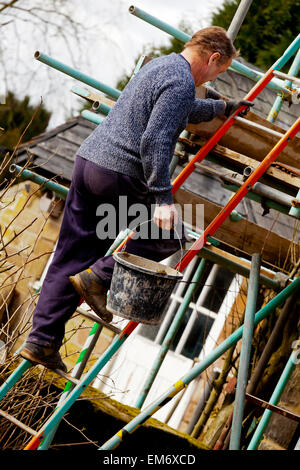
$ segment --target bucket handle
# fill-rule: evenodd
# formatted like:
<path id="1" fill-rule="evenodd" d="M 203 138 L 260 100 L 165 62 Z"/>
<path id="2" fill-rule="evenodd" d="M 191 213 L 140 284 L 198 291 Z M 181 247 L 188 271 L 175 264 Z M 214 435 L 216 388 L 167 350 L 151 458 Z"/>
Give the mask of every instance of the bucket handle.
<path id="1" fill-rule="evenodd" d="M 177 235 L 180 246 L 181 255 L 180 257 L 180 261 L 177 270 L 178 273 L 179 271 L 183 257 L 183 248 L 182 243 L 177 230 L 176 230 L 175 226 L 171 227 L 174 229 L 176 235 Z M 152 218 L 138 224 L 134 227 L 135 228 L 130 229 L 133 233 L 136 229 L 136 228 L 140 226 L 153 220 L 153 218 Z M 120 250 L 121 252 L 124 251 L 128 240 L 124 243 L 124 244 L 121 250 Z"/>

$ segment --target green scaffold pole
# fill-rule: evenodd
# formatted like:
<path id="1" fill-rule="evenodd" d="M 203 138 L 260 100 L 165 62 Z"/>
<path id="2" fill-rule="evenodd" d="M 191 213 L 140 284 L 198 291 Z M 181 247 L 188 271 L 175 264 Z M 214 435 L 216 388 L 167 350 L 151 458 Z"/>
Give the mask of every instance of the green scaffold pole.
<path id="1" fill-rule="evenodd" d="M 123 439 L 133 432 L 153 415 L 157 411 L 174 397 L 178 393 L 183 389 L 193 380 L 213 363 L 217 359 L 225 353 L 228 349 L 236 344 L 242 337 L 244 327 L 241 326 L 210 353 L 205 359 L 195 366 L 156 400 L 148 406 L 141 412 L 123 428 L 104 444 L 99 450 L 112 450 L 119 446 Z M 297 278 L 283 290 L 266 305 L 256 313 L 254 320 L 254 327 L 265 318 L 279 306 L 295 291 L 300 291 L 300 278 Z"/>
<path id="2" fill-rule="evenodd" d="M 276 406 L 291 375 L 295 368 L 295 367 L 299 360 L 297 358 L 297 351 L 293 351 L 289 358 L 287 363 L 276 386 L 270 399 L 269 403 Z M 263 434 L 268 424 L 272 414 L 272 410 L 266 409 L 263 414 L 261 418 L 253 436 L 247 450 L 256 450 L 258 447 L 263 437 Z"/>

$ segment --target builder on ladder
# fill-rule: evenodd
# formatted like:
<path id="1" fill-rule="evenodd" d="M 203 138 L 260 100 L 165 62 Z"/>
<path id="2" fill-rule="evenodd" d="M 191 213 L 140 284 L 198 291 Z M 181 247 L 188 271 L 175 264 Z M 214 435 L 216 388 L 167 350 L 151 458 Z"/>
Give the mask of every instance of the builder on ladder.
<path id="1" fill-rule="evenodd" d="M 156 261 L 161 261 L 176 252 L 180 248 L 173 229 L 174 224 L 182 225 L 173 201 L 169 170 L 169 165 L 174 153 L 176 141 L 188 122 L 195 123 L 212 120 L 218 115 L 228 116 L 242 105 L 253 106 L 249 101 L 225 101 L 213 90 L 207 90 L 207 99 L 195 99 L 195 87 L 213 80 L 228 68 L 237 53 L 225 30 L 219 27 L 209 27 L 196 32 L 180 54 L 174 53 L 153 60 L 144 65 L 135 77 L 131 79 L 107 117 L 82 144 L 77 153 L 70 187 L 67 198 L 57 247 L 43 284 L 33 317 L 33 326 L 20 355 L 34 364 L 38 363 L 53 369 L 57 368 L 67 371 L 59 353 L 64 335 L 64 325 L 76 310 L 81 297 L 105 322 L 111 322 L 112 316 L 106 309 L 106 300 L 114 265 L 113 256 L 104 256 L 112 242 L 111 237 L 102 238 L 97 230 L 99 207 L 108 203 L 115 208 L 116 223 L 120 216 L 120 196 L 126 196 L 128 209 L 134 204 L 142 204 L 149 209 L 149 217 L 159 229 L 159 239 L 147 238 L 129 239 L 125 251 Z M 183 233 L 181 241 L 186 241 Z"/>

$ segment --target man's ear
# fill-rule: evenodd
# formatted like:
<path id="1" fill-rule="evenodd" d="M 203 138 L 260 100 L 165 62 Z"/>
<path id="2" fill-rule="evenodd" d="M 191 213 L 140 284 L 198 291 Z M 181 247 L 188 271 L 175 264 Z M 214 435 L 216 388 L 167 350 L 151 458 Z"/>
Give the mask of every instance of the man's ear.
<path id="1" fill-rule="evenodd" d="M 215 66 L 218 62 L 221 56 L 219 52 L 214 52 L 214 54 L 213 52 L 209 58 L 208 64 L 210 65 L 215 64 Z"/>

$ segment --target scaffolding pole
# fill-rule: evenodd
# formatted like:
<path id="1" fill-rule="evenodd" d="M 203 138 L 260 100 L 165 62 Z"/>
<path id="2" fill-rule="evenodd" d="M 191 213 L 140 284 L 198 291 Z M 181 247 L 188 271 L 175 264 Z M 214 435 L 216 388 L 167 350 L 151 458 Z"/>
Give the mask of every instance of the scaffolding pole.
<path id="1" fill-rule="evenodd" d="M 142 411 L 123 428 L 104 444 L 99 450 L 112 450 L 119 446 L 123 439 L 128 438 L 128 435 L 131 434 L 157 411 L 166 404 L 178 393 L 183 389 L 195 378 L 211 365 L 217 359 L 225 353 L 228 349 L 236 344 L 242 337 L 244 327 L 242 326 L 228 337 L 199 363 L 195 366 L 186 374 L 169 388 L 166 392 Z M 288 286 L 284 289 L 266 305 L 256 313 L 254 320 L 254 327 L 258 324 L 279 306 L 295 291 L 300 290 L 300 278 L 297 278 Z"/>
<path id="2" fill-rule="evenodd" d="M 264 173 L 271 164 L 285 147 L 292 138 L 296 135 L 300 128 L 300 118 L 299 118 L 290 129 L 286 133 L 269 153 L 256 169 L 251 174 L 240 188 L 229 201 L 214 220 L 210 223 L 196 242 L 195 242 L 182 259 L 180 265 L 182 269 L 184 269 L 196 253 L 206 244 L 208 240 L 220 226 L 227 217 L 242 199 L 252 188 L 256 182 Z M 195 159 L 200 158 L 198 157 L 204 158 L 202 151 L 205 145 L 198 153 L 194 159 L 187 165 L 173 184 L 173 193 L 180 187 L 183 182 L 193 170 Z M 221 129 L 228 126 L 228 121 L 226 121 L 212 138 L 207 142 L 205 151 L 213 145 L 213 141 L 218 140 L 221 136 Z"/>
<path id="3" fill-rule="evenodd" d="M 234 407 L 230 444 L 229 450 L 239 450 L 240 445 L 244 407 L 245 395 L 249 372 L 249 367 L 254 324 L 254 317 L 256 309 L 259 285 L 260 261 L 260 254 L 255 253 L 252 258 L 246 306 L 245 313 L 244 326 L 241 349 L 238 373 Z"/>
<path id="4" fill-rule="evenodd" d="M 114 98 L 118 99 L 121 94 L 121 91 L 111 87 L 79 71 L 37 50 L 34 54 L 34 58 L 39 61 L 57 70 L 90 86 Z"/>
<path id="5" fill-rule="evenodd" d="M 277 384 L 269 401 L 270 405 L 277 405 L 283 392 L 286 385 L 291 375 L 294 370 L 297 363 L 296 351 L 293 351 L 289 358 L 285 367 Z M 248 450 L 256 450 L 258 447 L 263 437 L 263 434 L 268 424 L 272 414 L 272 410 L 266 409 L 263 414 L 253 436 L 247 449 Z"/>
<path id="6" fill-rule="evenodd" d="M 271 122 L 275 122 L 282 107 L 283 103 L 283 96 L 282 94 L 278 94 L 270 111 L 268 115 L 267 120 Z M 300 49 L 299 49 L 289 70 L 289 75 L 297 75 L 299 71 L 300 65 Z M 285 83 L 285 87 L 291 87 L 292 85 L 292 81 L 290 80 L 286 80 Z"/>
<path id="7" fill-rule="evenodd" d="M 230 25 L 227 31 L 227 34 L 231 39 L 233 43 L 235 39 L 245 18 L 248 11 L 253 1 L 254 0 L 241 0 L 241 1 L 238 7 Z"/>
<path id="8" fill-rule="evenodd" d="M 102 331 L 103 327 L 100 323 L 95 322 L 91 329 L 87 339 L 77 360 L 72 372 L 71 377 L 76 379 L 80 379 L 89 358 L 93 350 Z M 59 420 L 48 434 L 44 440 L 38 448 L 38 450 L 47 450 L 50 446 L 60 422 Z M 118 236 L 109 249 L 106 253 L 105 256 L 112 254 L 118 247 L 130 230 L 128 228 L 126 231 L 120 232 Z M 75 385 L 70 380 L 66 384 L 62 394 L 57 404 L 57 409 L 62 404 L 69 394 L 73 389 Z"/>
<path id="9" fill-rule="evenodd" d="M 53 192 L 62 199 L 65 200 L 67 196 L 69 189 L 66 187 L 37 174 L 27 169 L 15 164 L 11 164 L 9 170 L 17 180 L 18 179 L 21 181 L 25 180 L 29 180 L 37 184 L 42 186 L 46 189 Z"/>
<path id="10" fill-rule="evenodd" d="M 115 340 L 109 349 L 103 356 L 86 375 L 82 381 L 74 388 L 69 397 L 54 414 L 54 421 L 57 422 L 65 413 L 82 392 L 87 385 L 97 374 L 100 369 L 121 345 L 137 326 L 137 322 L 130 322 Z M 37 434 L 33 440 L 29 444 L 25 449 L 36 449 L 44 437 L 43 432 L 50 429 L 53 425 L 52 420 L 50 425 L 48 421 Z M 254 88 L 251 96 L 253 100 L 261 90 L 271 80 L 274 70 L 270 70 Z M 285 139 L 289 139 L 294 136 L 298 128 L 298 121 L 287 133 L 283 139 L 285 141 L 279 143 L 275 148 L 275 154 L 280 153 L 286 144 Z M 283 57 L 278 60 L 275 65 L 278 69 L 288 59 L 295 45 L 295 41 L 299 41 L 300 35 L 291 45 L 286 52 Z M 222 126 L 217 133 L 217 141 L 224 134 L 233 122 L 228 123 L 229 119 L 226 127 Z M 177 179 L 177 186 L 172 188 L 174 194 L 180 185 L 178 182 L 188 176 L 178 175 L 182 178 Z M 214 226 L 220 225 L 227 215 L 222 217 L 217 217 Z M 210 234 L 206 233 L 204 238 L 200 241 L 201 247 L 210 238 Z M 243 198 L 243 192 L 240 191 L 237 198 L 233 197 L 232 200 L 237 204 L 239 199 Z M 258 167 L 262 175 L 265 170 L 264 162 Z M 190 261 L 185 257 L 185 266 L 180 265 L 182 271 Z M 181 384 L 179 387 L 175 387 L 176 393 L 182 389 Z M 196 255 L 194 245 L 192 257 Z M 237 112 L 238 113 L 244 109 L 242 106 Z M 215 137 L 208 142 L 212 143 Z M 289 287 L 295 284 L 291 283 Z M 259 170 L 256 175 L 260 174 Z"/>
<path id="11" fill-rule="evenodd" d="M 185 295 L 183 301 L 176 314 L 170 326 L 161 346 L 157 356 L 146 379 L 135 406 L 137 408 L 141 408 L 145 401 L 152 385 L 165 358 L 175 336 L 183 320 L 194 293 L 198 286 L 198 284 L 203 276 L 206 265 L 206 261 L 202 259 L 199 264 Z"/>
<path id="12" fill-rule="evenodd" d="M 169 34 L 180 41 L 184 43 L 188 42 L 192 37 L 176 28 L 175 28 L 142 10 L 139 8 L 134 6 L 130 6 L 129 11 L 132 14 L 137 17 Z M 234 59 L 229 69 L 252 80 L 257 82 L 263 77 L 263 73 L 255 71 Z M 273 89 L 274 92 L 283 94 L 285 96 L 290 96 L 292 93 L 292 91 L 284 86 L 284 81 L 274 78 L 267 84 L 267 88 Z"/>

